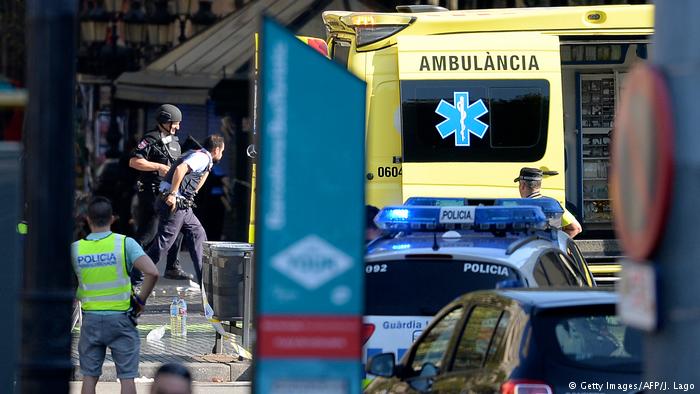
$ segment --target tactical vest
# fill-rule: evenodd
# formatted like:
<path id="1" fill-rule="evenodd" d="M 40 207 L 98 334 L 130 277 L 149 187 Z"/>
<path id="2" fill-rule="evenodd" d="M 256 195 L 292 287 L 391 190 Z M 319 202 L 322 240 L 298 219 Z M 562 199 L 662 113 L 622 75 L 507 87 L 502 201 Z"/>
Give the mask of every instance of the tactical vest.
<path id="1" fill-rule="evenodd" d="M 77 291 L 77 298 L 81 300 L 83 311 L 126 311 L 130 308 L 131 285 L 126 266 L 125 236 L 113 233 L 103 239 L 95 240 L 83 239 L 72 243 L 72 260 L 75 272 L 79 279 L 79 285 Z"/>
<path id="2" fill-rule="evenodd" d="M 178 138 L 179 137 L 172 135 L 167 144 L 163 142 L 160 131 L 156 130 L 152 130 L 144 135 L 144 139 L 149 143 L 150 147 L 148 154 L 145 158 L 148 161 L 155 162 L 161 164 L 172 165 L 181 155 L 181 149 Z M 142 172 L 140 175 L 140 180 L 146 184 L 153 184 L 158 185 L 161 179 L 157 172 Z"/>
<path id="3" fill-rule="evenodd" d="M 169 171 L 165 176 L 164 181 L 170 183 L 172 186 L 172 181 L 175 169 L 191 155 L 197 152 L 205 152 L 209 158 L 209 162 L 206 170 L 201 172 L 189 171 L 184 177 L 179 187 L 178 193 L 188 199 L 193 197 L 201 179 L 212 167 L 212 160 L 211 156 L 207 151 L 202 149 L 203 150 L 196 150 L 187 152 L 187 153 L 179 158 L 171 167 Z"/>

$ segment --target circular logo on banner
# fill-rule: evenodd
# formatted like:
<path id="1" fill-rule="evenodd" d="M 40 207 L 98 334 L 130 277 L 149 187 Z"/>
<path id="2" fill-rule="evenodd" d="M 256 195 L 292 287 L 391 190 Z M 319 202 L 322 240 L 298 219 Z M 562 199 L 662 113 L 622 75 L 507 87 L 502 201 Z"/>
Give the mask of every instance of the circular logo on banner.
<path id="1" fill-rule="evenodd" d="M 670 99 L 664 78 L 660 72 L 651 66 L 644 64 L 637 64 L 625 79 L 623 93 L 615 119 L 611 154 L 612 170 L 610 182 L 616 231 L 625 253 L 634 260 L 641 261 L 648 259 L 658 245 L 670 202 L 673 171 L 673 129 Z"/>

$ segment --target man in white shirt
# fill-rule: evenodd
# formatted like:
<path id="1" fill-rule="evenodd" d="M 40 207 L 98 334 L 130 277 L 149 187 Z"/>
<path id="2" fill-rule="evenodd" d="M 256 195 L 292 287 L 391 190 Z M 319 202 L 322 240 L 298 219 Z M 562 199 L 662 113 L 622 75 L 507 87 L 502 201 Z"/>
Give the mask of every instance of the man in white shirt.
<path id="1" fill-rule="evenodd" d="M 200 222 L 193 212 L 191 207 L 195 195 L 203 185 L 213 165 L 221 159 L 225 147 L 223 138 L 219 135 L 210 135 L 204 140 L 203 149 L 190 151 L 185 154 L 173 164 L 160 185 L 161 197 L 157 203 L 157 208 L 159 215 L 159 224 L 158 233 L 147 253 L 152 260 L 157 262 L 170 247 L 181 230 L 184 234 L 188 249 L 196 272 L 197 280 L 201 285 L 201 271 L 203 248 L 203 244 L 207 239 L 205 231 Z"/>

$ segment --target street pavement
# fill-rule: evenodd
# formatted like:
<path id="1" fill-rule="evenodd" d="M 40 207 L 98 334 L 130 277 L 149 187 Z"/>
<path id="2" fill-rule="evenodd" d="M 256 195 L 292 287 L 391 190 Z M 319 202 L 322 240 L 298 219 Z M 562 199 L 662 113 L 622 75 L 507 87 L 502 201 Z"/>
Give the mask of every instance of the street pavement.
<path id="1" fill-rule="evenodd" d="M 157 266 L 162 276 L 148 300 L 145 311 L 139 319 L 138 329 L 141 340 L 140 363 L 140 376 L 146 379 L 151 378 L 161 364 L 169 362 L 181 363 L 187 366 L 193 374 L 193 379 L 198 382 L 220 384 L 224 382 L 249 381 L 251 372 L 251 362 L 238 357 L 227 343 L 223 343 L 223 353 L 213 354 L 215 342 L 215 330 L 204 316 L 200 289 L 192 282 L 169 280 L 162 277 L 166 262 L 162 261 Z M 169 307 L 172 299 L 179 294 L 183 295 L 188 305 L 188 336 L 183 338 L 171 337 L 169 326 Z M 77 381 L 82 379 L 79 369 L 77 346 L 80 328 L 78 324 L 72 331 L 72 362 L 74 366 L 73 380 Z M 116 382 L 116 373 L 111 355 L 108 350 L 101 381 Z M 166 325 L 165 333 L 160 340 L 150 341 L 146 339 L 150 331 Z M 191 260 L 187 253 L 180 253 L 180 259 L 183 270 L 194 274 Z"/>

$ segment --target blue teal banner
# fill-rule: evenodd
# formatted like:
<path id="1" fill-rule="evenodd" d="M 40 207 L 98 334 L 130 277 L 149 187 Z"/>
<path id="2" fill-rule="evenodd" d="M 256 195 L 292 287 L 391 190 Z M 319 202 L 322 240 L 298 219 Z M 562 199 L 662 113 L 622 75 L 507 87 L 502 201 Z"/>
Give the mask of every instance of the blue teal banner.
<path id="1" fill-rule="evenodd" d="M 321 55 L 271 19 L 265 18 L 262 25 L 260 83 L 261 99 L 256 224 L 256 244 L 257 334 L 254 387 L 255 393 L 360 393 L 361 369 L 361 317 L 363 308 L 365 84 L 342 67 Z"/>

